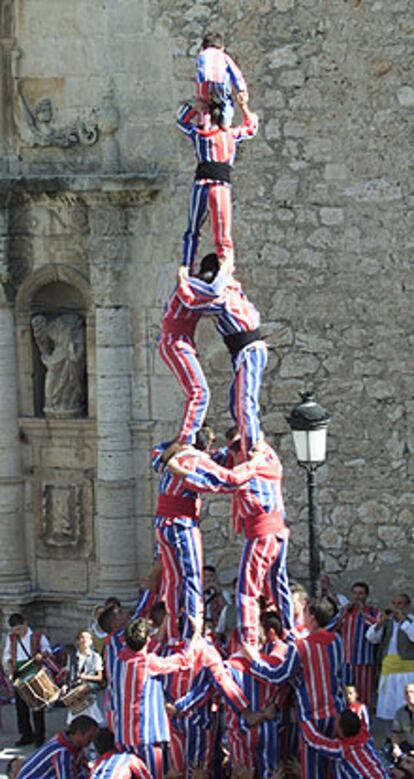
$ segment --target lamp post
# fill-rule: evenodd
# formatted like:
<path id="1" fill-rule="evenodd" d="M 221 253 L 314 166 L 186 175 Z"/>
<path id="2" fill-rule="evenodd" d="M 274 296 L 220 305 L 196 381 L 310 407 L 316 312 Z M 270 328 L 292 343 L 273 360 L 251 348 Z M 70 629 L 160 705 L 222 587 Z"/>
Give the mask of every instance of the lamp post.
<path id="1" fill-rule="evenodd" d="M 298 464 L 306 470 L 307 474 L 309 531 L 309 571 L 311 595 L 315 597 L 320 574 L 320 546 L 319 527 L 316 498 L 316 471 L 326 460 L 326 443 L 327 429 L 330 419 L 330 414 L 318 404 L 311 392 L 300 393 L 302 401 L 292 409 L 290 416 L 287 420 L 291 428 Z"/>

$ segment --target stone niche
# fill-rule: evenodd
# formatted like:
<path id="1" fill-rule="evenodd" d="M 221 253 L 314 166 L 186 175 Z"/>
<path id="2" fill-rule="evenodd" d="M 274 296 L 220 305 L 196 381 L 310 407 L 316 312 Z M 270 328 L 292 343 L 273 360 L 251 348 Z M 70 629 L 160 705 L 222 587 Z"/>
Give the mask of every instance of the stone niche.
<path id="1" fill-rule="evenodd" d="M 25 492 L 26 535 L 31 579 L 45 595 L 56 593 L 88 593 L 90 562 L 93 558 L 94 481 L 96 476 L 96 429 L 93 386 L 95 375 L 95 327 L 88 282 L 80 272 L 68 266 L 56 264 L 45 266 L 27 276 L 18 290 L 15 305 L 20 401 L 20 432 L 22 445 Z"/>

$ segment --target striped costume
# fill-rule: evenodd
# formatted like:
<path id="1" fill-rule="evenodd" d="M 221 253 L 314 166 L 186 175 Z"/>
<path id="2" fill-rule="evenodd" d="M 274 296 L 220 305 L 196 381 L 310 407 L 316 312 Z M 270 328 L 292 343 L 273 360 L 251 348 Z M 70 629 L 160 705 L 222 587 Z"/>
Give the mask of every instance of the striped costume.
<path id="1" fill-rule="evenodd" d="M 212 285 L 207 284 L 200 279 L 191 279 L 181 286 L 180 300 L 191 311 L 214 317 L 215 325 L 231 354 L 233 369 L 233 378 L 230 390 L 230 411 L 240 430 L 243 450 L 246 454 L 259 439 L 260 433 L 260 409 L 259 400 L 262 378 L 267 361 L 267 348 L 265 343 L 260 337 L 260 314 L 244 293 L 239 282 L 232 277 L 219 272 L 217 276 L 218 288 L 221 292 L 215 299 L 208 301 L 207 296 Z M 223 276 L 226 282 L 223 287 Z"/>
<path id="2" fill-rule="evenodd" d="M 89 772 L 85 751 L 76 749 L 67 732 L 60 732 L 30 756 L 19 771 L 19 779 L 87 779 Z"/>
<path id="3" fill-rule="evenodd" d="M 274 450 L 265 443 L 264 460 L 258 464 L 256 476 L 238 490 L 233 497 L 233 524 L 237 533 L 245 532 L 245 541 L 239 568 L 236 599 L 239 629 L 244 642 L 256 646 L 258 642 L 259 613 L 258 598 L 269 589 L 276 605 L 284 628 L 290 633 L 294 624 L 294 607 L 289 587 L 286 566 L 288 539 L 289 532 L 285 525 L 284 519 L 285 515 L 281 487 L 282 479 L 282 466 Z"/>
<path id="4" fill-rule="evenodd" d="M 159 677 L 189 665 L 191 658 L 189 654 L 176 654 L 169 657 L 162 657 L 143 651 L 135 652 L 125 645 L 115 659 L 112 683 L 112 690 L 114 709 L 114 728 L 115 740 L 119 748 L 136 753 L 143 760 L 154 779 L 160 779 L 168 768 L 168 747 L 170 739 L 168 720 L 165 710 L 161 679 Z"/>
<path id="5" fill-rule="evenodd" d="M 99 757 L 95 763 L 91 775 L 91 779 L 151 779 L 151 775 L 148 769 L 141 759 L 134 754 L 115 752 L 108 752 Z"/>
<path id="6" fill-rule="evenodd" d="M 302 738 L 311 749 L 335 762 L 335 779 L 389 779 L 389 774 L 387 770 L 382 764 L 380 758 L 373 745 L 372 740 L 367 740 L 367 735 L 359 733 L 356 737 L 342 738 L 328 738 L 316 728 L 310 721 L 302 723 Z"/>
<path id="7" fill-rule="evenodd" d="M 269 779 L 277 766 L 279 759 L 279 737 L 280 715 L 276 714 L 274 719 L 252 728 L 247 727 L 239 711 L 225 698 L 227 735 L 229 749 L 233 768 L 242 766 L 251 770 L 258 766 L 260 778 Z M 243 692 L 247 703 L 253 711 L 259 711 L 274 702 L 280 707 L 284 698 L 284 691 L 278 691 L 269 683 L 252 675 L 249 661 L 237 653 L 224 662 L 234 681 Z M 203 670 L 197 677 L 192 688 L 187 695 L 176 701 L 176 708 L 183 713 L 200 706 L 207 700 L 215 683 L 210 673 Z M 271 663 L 277 665 L 282 661 L 281 655 L 265 658 Z"/>
<path id="8" fill-rule="evenodd" d="M 197 431 L 201 428 L 207 412 L 210 396 L 208 385 L 202 368 L 200 364 L 194 339 L 195 328 L 202 312 L 187 306 L 188 288 L 197 284 L 197 280 L 191 278 L 177 286 L 170 298 L 163 316 L 162 325 L 162 335 L 159 341 L 160 356 L 176 378 L 186 398 L 185 408 L 182 422 L 176 439 L 181 443 L 194 443 Z M 202 290 L 198 292 L 199 304 L 208 303 L 220 293 L 226 282 L 226 278 L 218 275 L 212 284 L 204 284 Z"/>
<path id="9" fill-rule="evenodd" d="M 252 769 L 256 768 L 261 779 L 270 779 L 277 768 L 280 761 L 280 745 L 281 709 L 284 701 L 285 693 L 284 689 L 277 690 L 270 684 L 262 679 L 255 678 L 251 672 L 250 663 L 243 657 L 236 654 L 229 658 L 226 664 L 232 672 L 234 679 L 243 690 L 249 701 L 250 708 L 254 711 L 262 710 L 271 703 L 275 703 L 277 708 L 274 719 L 265 721 L 255 728 L 240 727 L 240 722 L 231 709 L 226 708 L 226 719 L 228 730 L 228 741 L 233 765 L 237 765 Z M 275 655 L 267 655 L 266 659 L 277 667 L 282 661 L 282 657 Z"/>
<path id="10" fill-rule="evenodd" d="M 203 609 L 202 570 L 203 565 L 201 533 L 198 522 L 199 508 L 198 492 L 224 493 L 233 491 L 255 474 L 255 467 L 247 462 L 231 470 L 220 467 L 208 454 L 192 449 L 186 449 L 179 452 L 176 456 L 182 466 L 190 471 L 190 475 L 184 480 L 172 474 L 167 467 L 163 469 L 160 481 L 157 514 L 155 519 L 156 537 L 159 544 L 163 567 L 161 589 L 167 612 L 167 632 L 169 638 L 177 638 L 179 633 L 178 626 L 179 609 L 182 602 L 184 613 L 183 638 L 189 638 L 193 631 L 188 615 L 200 620 Z M 169 444 L 161 444 L 152 451 L 152 467 L 158 471 L 162 468 L 162 455 Z"/>
<path id="11" fill-rule="evenodd" d="M 351 608 L 345 607 L 342 623 L 342 632 L 344 651 L 344 661 L 345 665 L 344 678 L 345 684 L 354 685 L 357 689 L 360 701 L 368 706 L 372 706 L 375 689 L 377 662 L 377 647 L 370 643 L 366 637 L 366 633 L 371 625 L 375 624 L 380 613 L 378 608 L 371 606 L 366 606 L 361 610 L 355 606 Z"/>
<path id="12" fill-rule="evenodd" d="M 241 141 L 254 137 L 257 131 L 258 121 L 256 116 L 245 109 L 243 122 L 240 126 L 224 129 L 215 126 L 208 130 L 203 130 L 192 124 L 197 112 L 189 104 L 185 104 L 178 110 L 177 121 L 179 129 L 192 140 L 198 165 L 189 204 L 188 225 L 183 237 L 183 255 L 182 264 L 189 267 L 191 273 L 193 269 L 195 257 L 200 240 L 201 230 L 209 211 L 214 242 L 217 254 L 221 258 L 233 258 L 232 213 L 230 171 L 235 161 L 237 146 Z"/>
<path id="13" fill-rule="evenodd" d="M 224 50 L 213 46 L 208 46 L 200 51 L 196 60 L 196 97 L 207 104 L 206 111 L 202 113 L 200 119 L 203 126 L 209 116 L 207 107 L 213 97 L 219 98 L 222 104 L 223 124 L 227 126 L 231 126 L 234 110 L 232 95 L 232 87 L 238 92 L 247 90 L 246 83 L 240 69 Z"/>
<path id="14" fill-rule="evenodd" d="M 335 717 L 343 707 L 342 684 L 342 675 L 343 655 L 341 638 L 337 634 L 320 629 L 294 644 L 289 646 L 284 662 L 276 669 L 262 659 L 252 663 L 252 669 L 257 676 L 279 684 L 290 681 L 294 683 L 297 713 L 301 732 L 304 722 L 312 724 L 325 735 L 331 736 L 333 732 Z M 305 742 L 301 734 L 300 741 L 301 755 L 302 779 L 326 779 L 328 768 L 326 759 Z"/>
<path id="15" fill-rule="evenodd" d="M 201 768 L 207 771 L 212 769 L 218 722 L 218 708 L 215 695 L 206 695 L 205 700 L 190 717 L 183 719 L 172 718 L 171 724 L 172 734 L 172 759 L 174 767 L 179 771 L 188 773 L 192 768 Z M 196 679 L 205 678 L 220 692 L 231 708 L 238 712 L 242 711 L 248 704 L 248 700 L 227 669 L 216 649 L 203 639 L 195 645 L 191 668 L 176 672 L 165 678 L 164 687 L 167 700 L 173 702 L 189 693 Z"/>
<path id="16" fill-rule="evenodd" d="M 113 691 L 116 685 L 119 684 L 119 679 L 115 679 L 115 662 L 118 654 L 125 645 L 123 638 L 124 629 L 115 630 L 104 638 L 104 661 L 105 675 L 107 686 L 105 693 L 105 715 L 108 728 L 114 733 L 114 700 Z M 119 665 L 117 669 L 119 674 Z"/>

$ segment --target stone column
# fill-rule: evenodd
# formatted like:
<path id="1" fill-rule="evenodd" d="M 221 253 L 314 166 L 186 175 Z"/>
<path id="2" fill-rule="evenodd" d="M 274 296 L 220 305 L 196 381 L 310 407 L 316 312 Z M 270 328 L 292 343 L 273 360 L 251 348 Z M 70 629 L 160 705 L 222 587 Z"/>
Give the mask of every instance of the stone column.
<path id="1" fill-rule="evenodd" d="M 136 486 L 130 425 L 131 419 L 131 396 L 132 350 L 129 310 L 126 304 L 125 275 L 127 249 L 124 208 L 116 194 L 96 193 L 89 198 L 91 277 L 96 319 L 96 405 L 97 427 L 97 467 L 95 533 L 96 565 L 96 590 L 103 595 L 115 594 L 124 599 L 134 599 L 137 589 L 137 565 L 135 519 L 135 494 Z"/>
<path id="2" fill-rule="evenodd" d="M 137 563 L 135 525 L 135 485 L 134 462 L 130 427 L 131 407 L 131 347 L 128 309 L 124 307 L 96 307 L 96 375 L 97 397 L 97 476 L 96 519 L 97 589 L 107 594 L 114 593 L 128 598 L 135 594 L 137 580 Z"/>
<path id="3" fill-rule="evenodd" d="M 0 591 L 2 599 L 19 601 L 19 597 L 28 592 L 30 586 L 26 561 L 23 507 L 23 483 L 21 467 L 18 422 L 16 357 L 13 312 L 6 299 L 0 283 Z"/>

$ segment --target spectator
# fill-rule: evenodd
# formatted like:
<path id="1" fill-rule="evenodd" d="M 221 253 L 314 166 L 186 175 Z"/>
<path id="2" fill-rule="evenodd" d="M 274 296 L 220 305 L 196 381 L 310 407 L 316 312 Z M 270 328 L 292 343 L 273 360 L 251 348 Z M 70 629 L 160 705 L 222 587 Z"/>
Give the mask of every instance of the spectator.
<path id="1" fill-rule="evenodd" d="M 405 697 L 406 703 L 396 711 L 392 727 L 392 733 L 391 738 L 393 746 L 392 753 L 394 759 L 399 759 L 405 754 L 414 755 L 414 681 L 406 685 L 405 690 Z"/>
<path id="2" fill-rule="evenodd" d="M 234 633 L 237 629 L 237 612 L 235 600 L 238 577 L 237 576 L 232 579 L 232 589 L 231 602 L 223 607 L 220 613 L 216 628 L 218 637 L 224 646 L 227 646 Z"/>
<path id="3" fill-rule="evenodd" d="M 414 614 L 410 613 L 409 609 L 411 601 L 408 595 L 401 593 L 393 597 L 390 605 L 378 618 L 376 624 L 370 627 L 366 635 L 367 639 L 374 644 L 380 644 L 382 661 L 381 668 L 376 713 L 378 718 L 384 720 L 390 726 L 395 714 L 396 710 L 404 704 L 404 693 L 406 684 L 412 682 L 414 677 Z"/>
<path id="4" fill-rule="evenodd" d="M 218 582 L 216 568 L 212 565 L 206 564 L 203 568 L 203 589 L 204 611 L 204 619 L 212 622 L 215 627 L 218 622 L 221 613 L 226 604 L 226 602 L 221 592 Z"/>
<path id="5" fill-rule="evenodd" d="M 377 647 L 367 639 L 367 632 L 372 625 L 376 623 L 380 613 L 379 609 L 368 604 L 369 590 L 368 584 L 359 580 L 352 585 L 350 602 L 343 608 L 342 617 L 342 636 L 343 640 L 345 669 L 344 676 L 346 684 L 357 686 L 360 701 L 370 707 L 373 703 L 373 699 L 375 687 L 377 662 Z"/>

